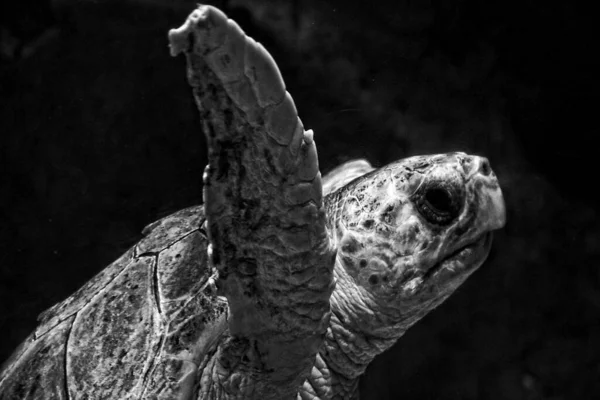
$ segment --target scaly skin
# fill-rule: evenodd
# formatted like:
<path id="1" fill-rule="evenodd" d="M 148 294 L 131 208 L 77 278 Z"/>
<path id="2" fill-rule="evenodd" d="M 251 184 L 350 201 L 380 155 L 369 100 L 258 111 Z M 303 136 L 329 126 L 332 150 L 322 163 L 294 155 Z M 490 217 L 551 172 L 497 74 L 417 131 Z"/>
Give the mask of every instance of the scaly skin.
<path id="1" fill-rule="evenodd" d="M 40 315 L 40 325 L 0 369 L 0 399 L 301 399 L 358 399 L 358 379 L 372 359 L 388 348 L 413 324 L 443 301 L 488 257 L 492 231 L 505 225 L 504 203 L 497 180 L 486 159 L 459 153 L 407 158 L 376 170 L 363 160 L 352 161 L 334 170 L 321 181 L 312 131 L 305 132 L 271 55 L 214 7 L 200 6 L 182 28 L 170 32 L 173 53 L 186 52 L 189 80 L 199 107 L 209 147 L 209 163 L 205 175 L 205 205 L 182 210 L 145 228 L 145 238 L 66 300 Z"/>
<path id="2" fill-rule="evenodd" d="M 325 340 L 311 374 L 298 397 L 304 399 L 358 399 L 358 378 L 373 359 L 394 344 L 408 328 L 441 303 L 485 261 L 491 245 L 491 231 L 501 228 L 505 222 L 504 202 L 497 180 L 486 159 L 461 153 L 414 157 L 402 160 L 365 175 L 325 197 L 330 235 L 339 248 L 335 270 L 336 286 L 331 299 L 332 316 Z M 437 190 L 443 190 L 450 194 L 453 202 L 451 219 L 433 223 L 423 208 L 431 205 L 426 200 Z"/>
<path id="3" fill-rule="evenodd" d="M 209 259 L 216 270 L 219 293 L 227 298 L 230 310 L 229 329 L 231 336 L 219 345 L 216 358 L 202 376 L 201 397 L 218 399 L 239 398 L 283 399 L 293 397 L 308 375 L 329 321 L 329 300 L 333 287 L 333 269 L 335 254 L 326 231 L 321 179 L 312 131 L 305 131 L 275 63 L 263 47 L 244 34 L 237 24 L 213 7 L 199 7 L 180 29 L 170 31 L 172 54 L 184 51 L 188 62 L 188 78 L 199 108 L 209 148 L 209 160 L 204 179 L 204 197 L 208 235 L 210 240 Z"/>

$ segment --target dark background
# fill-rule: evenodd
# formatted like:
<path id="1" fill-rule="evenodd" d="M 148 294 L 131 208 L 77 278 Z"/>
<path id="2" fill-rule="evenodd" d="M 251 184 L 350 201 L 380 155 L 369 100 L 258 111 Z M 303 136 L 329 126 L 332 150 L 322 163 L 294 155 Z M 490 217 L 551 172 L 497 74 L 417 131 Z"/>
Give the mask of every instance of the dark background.
<path id="1" fill-rule="evenodd" d="M 350 158 L 367 157 L 376 167 L 409 155 L 460 150 L 487 156 L 500 179 L 508 208 L 508 226 L 498 234 L 488 262 L 449 300 L 410 330 L 392 349 L 373 362 L 362 382 L 363 399 L 587 399 L 600 397 L 600 234 L 598 210 L 598 148 L 592 139 L 598 132 L 598 78 L 596 17 L 591 8 L 573 2 L 521 1 L 379 1 L 361 2 L 305 0 L 287 1 L 227 1 L 215 2 L 275 56 L 306 128 L 315 129 L 322 172 Z M 34 328 L 36 315 L 70 294 L 139 239 L 142 227 L 162 216 L 201 201 L 201 175 L 207 158 L 198 116 L 185 80 L 184 57 L 169 58 L 166 32 L 181 24 L 196 4 L 191 1 L 144 0 L 108 1 L 37 0 L 0 3 L 0 361 Z"/>

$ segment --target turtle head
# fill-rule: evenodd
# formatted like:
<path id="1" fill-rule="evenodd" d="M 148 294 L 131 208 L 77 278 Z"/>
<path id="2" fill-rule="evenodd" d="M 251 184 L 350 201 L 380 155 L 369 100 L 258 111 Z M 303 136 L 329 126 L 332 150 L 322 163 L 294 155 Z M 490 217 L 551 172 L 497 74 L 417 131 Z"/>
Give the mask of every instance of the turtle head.
<path id="1" fill-rule="evenodd" d="M 338 286 L 343 290 L 350 288 L 356 292 L 352 297 L 396 321 L 404 321 L 407 328 L 444 300 L 475 270 L 485 261 L 490 250 L 493 231 L 505 225 L 505 209 L 501 188 L 486 158 L 460 153 L 450 153 L 438 155 L 413 157 L 396 162 L 368 173 L 330 194 L 326 198 L 331 236 L 338 249 Z"/>

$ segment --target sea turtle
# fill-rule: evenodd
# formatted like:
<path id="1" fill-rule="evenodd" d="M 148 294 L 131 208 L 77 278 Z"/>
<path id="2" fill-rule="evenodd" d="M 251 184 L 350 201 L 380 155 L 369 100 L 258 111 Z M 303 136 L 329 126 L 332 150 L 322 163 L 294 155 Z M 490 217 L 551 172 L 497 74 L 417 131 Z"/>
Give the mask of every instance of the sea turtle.
<path id="1" fill-rule="evenodd" d="M 263 47 L 245 35 L 238 25 L 213 6 L 199 6 L 181 28 L 169 32 L 172 54 L 183 52 L 187 55 L 188 79 L 199 107 L 209 147 L 209 162 L 204 175 L 204 205 L 184 209 L 145 227 L 143 239 L 67 299 L 41 314 L 38 327 L 5 363 L 0 373 L 0 399 L 357 399 L 359 378 L 373 358 L 391 346 L 410 326 L 447 298 L 488 256 L 493 231 L 505 224 L 505 208 L 498 182 L 485 158 L 458 153 L 410 157 L 375 170 L 366 160 L 349 161 L 321 179 L 312 130 L 305 131 L 273 59 Z"/>

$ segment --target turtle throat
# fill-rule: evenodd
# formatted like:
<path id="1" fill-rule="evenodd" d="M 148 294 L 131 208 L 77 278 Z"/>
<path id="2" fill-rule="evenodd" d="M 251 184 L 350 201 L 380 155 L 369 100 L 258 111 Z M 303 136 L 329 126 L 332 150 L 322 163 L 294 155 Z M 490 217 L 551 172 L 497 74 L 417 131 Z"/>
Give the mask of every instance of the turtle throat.
<path id="1" fill-rule="evenodd" d="M 359 287 L 338 262 L 335 268 L 336 287 L 331 298 L 331 309 L 332 313 L 324 344 L 320 353 L 331 371 L 339 375 L 338 379 L 354 380 L 364 373 L 369 363 L 378 355 L 393 345 L 399 337 L 403 335 L 410 325 L 409 321 L 399 321 L 386 313 Z"/>

